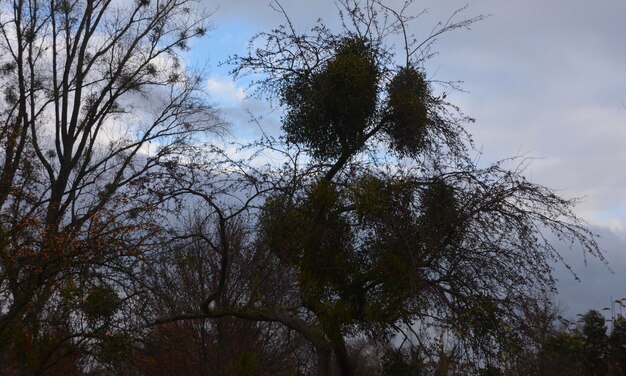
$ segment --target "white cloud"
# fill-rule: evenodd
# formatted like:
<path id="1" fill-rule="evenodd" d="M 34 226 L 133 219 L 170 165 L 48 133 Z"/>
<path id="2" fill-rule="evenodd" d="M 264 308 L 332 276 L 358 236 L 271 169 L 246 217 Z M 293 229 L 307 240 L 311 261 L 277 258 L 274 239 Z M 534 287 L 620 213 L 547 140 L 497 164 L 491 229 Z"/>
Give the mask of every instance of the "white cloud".
<path id="1" fill-rule="evenodd" d="M 229 78 L 211 77 L 207 83 L 207 89 L 214 100 L 222 104 L 229 104 L 243 102 L 246 97 L 245 90 L 241 87 L 236 85 L 234 81 Z"/>

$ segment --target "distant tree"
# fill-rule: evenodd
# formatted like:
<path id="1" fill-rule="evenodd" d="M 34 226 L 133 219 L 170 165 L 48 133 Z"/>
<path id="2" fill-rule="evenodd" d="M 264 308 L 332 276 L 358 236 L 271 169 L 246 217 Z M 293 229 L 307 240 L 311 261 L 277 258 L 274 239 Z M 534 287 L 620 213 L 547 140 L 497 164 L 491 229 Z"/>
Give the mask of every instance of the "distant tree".
<path id="1" fill-rule="evenodd" d="M 524 319 L 519 328 L 521 342 L 519 348 L 510 349 L 509 358 L 507 369 L 521 375 L 547 375 L 558 371 L 553 366 L 557 356 L 555 352 L 559 352 L 563 349 L 556 349 L 560 346 L 553 342 L 566 328 L 561 321 L 562 305 L 554 300 L 554 296 L 549 293 L 543 293 L 533 301 L 529 301 L 524 310 Z M 570 350 L 562 350 L 566 352 Z"/>
<path id="2" fill-rule="evenodd" d="M 611 361 L 613 374 L 622 375 L 626 374 L 626 319 L 623 315 L 619 314 L 613 319 L 613 328 L 609 337 L 609 357 Z"/>
<path id="3" fill-rule="evenodd" d="M 548 337 L 543 347 L 541 355 L 542 361 L 537 373 L 539 375 L 583 375 L 583 349 L 585 345 L 584 339 L 580 331 L 576 330 L 570 332 L 567 327 L 562 327 L 561 330 L 555 332 Z"/>
<path id="4" fill-rule="evenodd" d="M 591 310 L 581 317 L 582 329 L 582 335 L 584 342 L 582 353 L 583 357 L 583 364 L 585 375 L 605 375 L 607 372 L 607 355 L 608 345 L 607 328 L 605 322 L 605 318 L 597 310 Z"/>
<path id="5" fill-rule="evenodd" d="M 538 311 L 531 309 L 532 313 L 529 317 L 529 323 L 543 323 L 536 328 L 545 328 L 540 332 L 528 334 L 530 327 L 525 327 L 523 331 L 530 341 L 531 346 L 524 347 L 523 351 L 517 355 L 516 359 L 506 367 L 506 374 L 517 375 L 623 375 L 623 357 L 626 353 L 623 340 L 626 321 L 620 314 L 613 318 L 613 328 L 609 337 L 606 332 L 607 328 L 604 317 L 596 310 L 591 310 L 585 314 L 579 314 L 580 318 L 576 324 L 560 317 L 548 299 L 544 308 Z M 560 321 L 562 325 L 556 325 Z"/>

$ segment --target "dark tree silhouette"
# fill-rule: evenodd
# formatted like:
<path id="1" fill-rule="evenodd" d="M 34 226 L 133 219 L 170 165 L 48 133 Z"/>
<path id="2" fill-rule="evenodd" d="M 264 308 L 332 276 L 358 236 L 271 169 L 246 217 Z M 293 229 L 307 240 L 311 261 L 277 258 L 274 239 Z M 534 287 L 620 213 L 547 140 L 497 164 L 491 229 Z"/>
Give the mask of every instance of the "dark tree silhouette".
<path id="1" fill-rule="evenodd" d="M 582 329 L 582 335 L 584 342 L 582 352 L 584 364 L 584 375 L 603 375 L 607 373 L 607 353 L 608 347 L 607 328 L 605 323 L 605 319 L 597 310 L 591 310 L 581 317 Z"/>
<path id="2" fill-rule="evenodd" d="M 609 339 L 609 358 L 611 361 L 613 374 L 622 375 L 626 374 L 626 319 L 619 313 L 613 320 L 612 330 Z M 617 301 L 622 304 L 623 300 Z"/>
<path id="3" fill-rule="evenodd" d="M 220 298 L 231 291 L 228 281 L 233 264 L 222 242 L 207 246 L 220 256 L 220 283 L 193 309 L 157 319 L 156 324 L 185 319 L 229 317 L 279 323 L 305 337 L 317 351 L 317 375 L 354 374 L 355 366 L 350 354 L 350 339 L 362 335 L 382 340 L 420 325 L 447 331 L 461 343 L 467 354 L 484 360 L 484 364 L 496 364 L 499 355 L 519 342 L 524 309 L 541 291 L 553 289 L 550 261 L 563 259 L 548 239 L 547 232 L 592 255 L 602 257 L 593 236 L 570 210 L 575 202 L 561 198 L 548 188 L 531 183 L 523 177 L 524 160 L 515 171 L 503 168 L 505 161 L 486 167 L 475 166 L 470 157 L 471 141 L 465 126 L 472 121 L 446 100 L 446 89 L 429 82 L 422 66 L 436 37 L 451 30 L 467 28 L 482 17 L 458 20 L 458 11 L 420 42 L 405 31 L 412 21 L 409 2 L 397 12 L 379 1 L 362 2 L 345 0 L 338 3 L 344 28 L 337 33 L 320 23 L 308 33 L 299 34 L 278 2 L 273 5 L 285 15 L 286 24 L 255 36 L 249 54 L 232 57 L 235 75 L 255 74 L 257 94 L 277 99 L 285 111 L 282 138 L 265 137 L 252 146 L 259 154 L 266 151 L 285 162 L 281 165 L 238 164 L 223 171 L 230 176 L 238 170 L 239 193 L 247 183 L 252 195 L 237 208 L 215 193 L 200 195 L 221 226 L 239 216 L 248 224 L 253 265 L 240 299 L 226 303 Z M 404 43 L 396 52 L 391 39 Z"/>

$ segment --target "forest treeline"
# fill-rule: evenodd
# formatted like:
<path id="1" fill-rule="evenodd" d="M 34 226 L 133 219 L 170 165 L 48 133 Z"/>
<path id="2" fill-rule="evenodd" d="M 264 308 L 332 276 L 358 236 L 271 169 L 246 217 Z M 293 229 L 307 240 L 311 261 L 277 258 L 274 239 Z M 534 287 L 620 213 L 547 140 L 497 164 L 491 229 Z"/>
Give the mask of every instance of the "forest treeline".
<path id="1" fill-rule="evenodd" d="M 464 358 L 457 342 L 453 339 L 444 340 L 444 335 L 438 344 L 439 348 L 429 353 L 425 353 L 416 348 L 402 349 L 387 349 L 380 362 L 375 365 L 370 364 L 364 375 L 416 375 L 495 375 L 502 376 L 525 375 L 551 375 L 555 376 L 576 375 L 624 375 L 626 368 L 626 319 L 622 314 L 613 312 L 611 318 L 607 318 L 597 310 L 591 310 L 584 314 L 577 314 L 575 319 L 567 319 L 561 316 L 559 306 L 548 300 L 543 300 L 544 304 L 527 313 L 527 321 L 520 329 L 525 334 L 525 341 L 518 347 L 510 348 L 500 364 L 484 364 L 478 367 Z M 615 302 L 624 307 L 623 299 Z"/>
<path id="2" fill-rule="evenodd" d="M 450 374 L 455 363 L 467 373 L 556 374 L 579 366 L 584 375 L 620 371 L 623 319 L 616 320 L 608 340 L 601 335 L 600 319 L 589 312 L 579 330 L 547 328 L 533 333 L 528 316 L 545 305 L 543 295 L 554 290 L 553 263 L 565 263 L 567 245 L 593 257 L 603 258 L 594 236 L 572 210 L 576 202 L 524 178 L 527 159 L 513 158 L 487 165 L 479 164 L 468 127 L 474 121 L 447 99 L 459 84 L 430 79 L 424 63 L 435 56 L 434 43 L 446 33 L 467 28 L 484 17 L 466 17 L 462 8 L 426 35 L 413 35 L 411 26 L 419 21 L 420 9 L 410 1 L 393 10 L 383 1 L 337 0 L 338 28 L 320 22 L 301 32 L 278 1 L 271 4 L 283 17 L 283 24 L 253 36 L 249 49 L 228 59 L 234 78 L 251 78 L 250 95 L 274 105 L 282 114 L 280 134 L 265 133 L 262 119 L 254 118 L 260 137 L 249 144 L 230 139 L 230 129 L 244 125 L 227 123 L 204 90 L 206 79 L 184 60 L 185 53 L 211 29 L 211 16 L 194 0 L 2 0 L 0 6 L 0 375 L 381 375 L 419 374 L 421 368 Z"/>

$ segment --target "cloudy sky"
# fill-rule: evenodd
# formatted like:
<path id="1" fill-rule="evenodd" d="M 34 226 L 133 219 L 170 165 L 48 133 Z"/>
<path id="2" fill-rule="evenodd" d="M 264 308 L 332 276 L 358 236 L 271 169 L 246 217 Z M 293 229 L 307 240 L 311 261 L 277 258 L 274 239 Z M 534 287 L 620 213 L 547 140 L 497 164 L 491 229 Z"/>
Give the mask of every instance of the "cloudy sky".
<path id="1" fill-rule="evenodd" d="M 586 265 L 579 252 L 566 252 L 565 256 L 583 281 L 578 283 L 560 265 L 555 267 L 561 293 L 560 297 L 569 307 L 569 316 L 593 308 L 600 309 L 609 305 L 611 299 L 626 297 L 626 42 L 626 3 L 622 0 L 551 0 L 499 1 L 417 0 L 413 5 L 414 12 L 429 10 L 411 29 L 418 36 L 424 36 L 441 20 L 445 20 L 454 10 L 469 5 L 461 16 L 491 15 L 467 31 L 457 31 L 441 36 L 435 48 L 440 53 L 426 64 L 427 74 L 434 80 L 462 80 L 465 92 L 453 93 L 453 100 L 468 115 L 478 120 L 469 129 L 487 161 L 523 154 L 536 159 L 527 172 L 532 181 L 557 189 L 564 197 L 584 197 L 576 210 L 598 233 L 612 273 L 598 260 L 588 258 Z M 278 115 L 261 102 L 245 99 L 245 81 L 233 82 L 228 75 L 228 67 L 218 66 L 228 55 L 245 51 L 249 38 L 255 33 L 278 25 L 282 18 L 268 6 L 270 0 L 203 0 L 208 9 L 215 9 L 213 33 L 193 46 L 192 59 L 200 65 L 208 61 L 209 77 L 207 88 L 233 123 L 234 133 L 239 137 L 252 137 L 257 130 L 247 120 L 245 108 L 262 117 L 268 126 L 276 125 Z M 282 0 L 282 4 L 299 30 L 304 31 L 319 17 L 331 25 L 336 24 L 336 8 L 332 0 Z M 400 1 L 388 0 L 388 6 L 398 5 Z"/>

